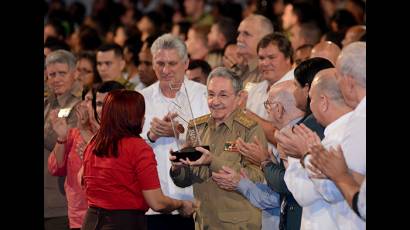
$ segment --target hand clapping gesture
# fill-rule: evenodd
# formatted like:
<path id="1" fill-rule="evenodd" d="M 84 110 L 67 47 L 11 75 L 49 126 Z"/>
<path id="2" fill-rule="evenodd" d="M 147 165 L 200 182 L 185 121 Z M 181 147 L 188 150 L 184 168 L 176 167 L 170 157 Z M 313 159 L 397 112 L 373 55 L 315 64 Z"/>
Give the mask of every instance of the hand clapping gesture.
<path id="1" fill-rule="evenodd" d="M 236 141 L 236 145 L 240 153 L 248 160 L 252 163 L 259 166 L 262 161 L 268 160 L 271 158 L 271 154 L 268 151 L 260 142 L 256 137 L 254 137 L 254 141 L 252 143 L 248 143 L 244 142 L 240 137 Z"/>
<path id="2" fill-rule="evenodd" d="M 174 128 L 177 129 L 178 123 L 177 123 L 172 120 L 179 115 L 176 114 L 178 113 L 169 113 L 161 119 L 154 117 L 151 122 L 150 124 L 151 126 L 149 131 L 151 136 L 150 138 L 154 140 L 155 140 L 161 137 L 174 137 Z M 174 124 L 170 123 L 174 122 Z"/>
<path id="3" fill-rule="evenodd" d="M 58 110 L 52 110 L 50 113 L 50 119 L 53 130 L 55 131 L 59 139 L 66 139 L 67 134 L 68 130 L 69 129 L 65 118 L 59 118 L 58 115 Z"/>

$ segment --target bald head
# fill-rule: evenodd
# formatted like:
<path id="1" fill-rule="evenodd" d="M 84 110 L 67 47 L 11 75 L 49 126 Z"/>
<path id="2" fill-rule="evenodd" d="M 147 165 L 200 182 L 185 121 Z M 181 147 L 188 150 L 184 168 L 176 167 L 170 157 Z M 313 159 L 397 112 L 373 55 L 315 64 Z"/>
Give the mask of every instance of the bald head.
<path id="1" fill-rule="evenodd" d="M 325 69 L 320 71 L 316 74 L 311 86 L 311 91 L 316 91 L 317 94 L 323 94 L 327 95 L 329 99 L 339 105 L 345 105 L 344 99 L 336 79 L 336 69 L 334 68 L 328 68 L 330 69 Z"/>
<path id="2" fill-rule="evenodd" d="M 336 62 L 337 58 L 341 51 L 339 47 L 334 43 L 330 41 L 322 41 L 314 46 L 311 52 L 311 58 L 318 57 L 326 58 L 327 59 L 332 62 L 333 65 L 336 65 Z"/>
<path id="3" fill-rule="evenodd" d="M 261 15 L 253 14 L 243 19 L 238 28 L 238 35 L 237 40 L 238 50 L 238 54 L 242 55 L 246 59 L 251 59 L 257 57 L 257 53 L 256 48 L 258 43 L 264 36 L 268 34 L 273 33 L 273 27 L 271 21 L 267 18 Z"/>
<path id="4" fill-rule="evenodd" d="M 344 47 L 345 47 L 351 43 L 357 41 L 359 41 L 361 38 L 366 32 L 366 26 L 361 25 L 357 25 L 351 27 L 347 30 L 344 38 L 342 42 L 343 46 Z"/>
<path id="5" fill-rule="evenodd" d="M 296 106 L 296 101 L 293 94 L 294 88 L 295 86 L 292 80 L 288 80 L 271 86 L 270 90 L 269 91 L 269 98 L 270 102 L 276 102 L 280 103 L 284 107 L 285 111 L 291 115 L 295 113 L 296 112 L 301 112 Z"/>
<path id="6" fill-rule="evenodd" d="M 274 32 L 273 26 L 271 21 L 266 17 L 262 15 L 256 14 L 252 14 L 250 15 L 243 20 L 249 20 L 253 21 L 254 25 L 258 28 L 263 35 L 261 37 Z"/>
<path id="7" fill-rule="evenodd" d="M 344 114 L 351 111 L 351 109 L 346 103 L 343 96 L 338 84 L 336 77 L 336 71 L 334 67 L 329 69 L 325 69 L 320 71 L 316 74 L 311 86 L 309 93 L 310 99 L 311 97 L 310 108 L 314 116 L 319 123 L 324 126 L 328 125 L 337 119 Z"/>

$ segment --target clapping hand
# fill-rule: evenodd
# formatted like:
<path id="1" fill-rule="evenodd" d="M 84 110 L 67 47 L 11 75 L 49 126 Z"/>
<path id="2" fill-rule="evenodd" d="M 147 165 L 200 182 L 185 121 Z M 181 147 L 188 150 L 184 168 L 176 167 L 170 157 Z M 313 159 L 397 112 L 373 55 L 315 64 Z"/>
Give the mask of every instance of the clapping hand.
<path id="1" fill-rule="evenodd" d="M 174 128 L 176 128 L 178 124 L 177 125 L 174 121 L 174 124 L 172 124 L 173 120 L 178 115 L 175 113 L 169 113 L 162 119 L 160 119 L 156 117 L 153 118 L 150 124 L 151 125 L 150 130 L 151 135 L 153 135 L 152 139 L 156 140 L 160 137 L 174 137 Z M 173 129 L 173 125 L 175 126 Z"/>
<path id="2" fill-rule="evenodd" d="M 219 187 L 226 190 L 231 191 L 235 190 L 237 187 L 241 178 L 241 175 L 239 174 L 234 170 L 226 166 L 224 166 L 218 171 L 220 172 L 212 172 L 212 178 L 218 186 Z"/>
<path id="3" fill-rule="evenodd" d="M 88 129 L 90 124 L 89 119 L 88 109 L 85 103 L 86 102 L 82 102 L 77 106 L 75 107 L 75 111 L 77 118 L 77 127 L 80 129 Z"/>
<path id="4" fill-rule="evenodd" d="M 345 176 L 349 174 L 349 171 L 341 148 L 339 144 L 336 149 L 331 146 L 328 151 L 322 147 L 318 146 L 312 146 L 311 149 L 312 158 L 311 160 L 311 164 L 318 169 L 325 175 L 334 181 L 336 181 Z"/>
<path id="5" fill-rule="evenodd" d="M 308 146 L 306 141 L 303 135 L 300 135 L 294 132 L 293 128 L 288 128 L 275 132 L 275 138 L 277 142 L 277 144 L 281 146 L 282 152 L 288 156 L 295 158 L 301 158 L 304 153 L 308 152 Z M 295 128 L 297 127 L 296 125 Z"/>
<path id="6" fill-rule="evenodd" d="M 270 155 L 271 155 L 265 147 L 264 148 L 255 135 L 253 143 L 247 143 L 242 140 L 244 139 L 238 138 L 236 141 L 236 145 L 240 153 L 248 160 L 252 163 L 259 166 L 261 162 L 270 159 Z"/>
<path id="7" fill-rule="evenodd" d="M 62 139 L 66 139 L 67 134 L 68 130 L 69 129 L 65 118 L 59 118 L 58 115 L 58 110 L 52 110 L 50 113 L 50 119 L 53 130 L 55 131 L 58 137 Z"/>

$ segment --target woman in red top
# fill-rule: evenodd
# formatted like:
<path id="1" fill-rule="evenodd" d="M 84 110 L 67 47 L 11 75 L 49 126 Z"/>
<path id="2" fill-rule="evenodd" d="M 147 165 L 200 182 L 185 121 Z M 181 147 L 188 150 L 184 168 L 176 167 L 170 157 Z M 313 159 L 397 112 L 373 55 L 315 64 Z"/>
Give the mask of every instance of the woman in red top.
<path id="1" fill-rule="evenodd" d="M 96 135 L 87 147 L 84 153 L 83 174 L 82 181 L 84 185 L 89 206 L 82 229 L 86 230 L 93 229 L 146 229 L 146 222 L 144 214 L 149 208 L 159 212 L 170 212 L 177 209 L 184 215 L 190 215 L 193 211 L 193 205 L 191 201 L 174 200 L 162 194 L 156 168 L 156 162 L 154 154 L 150 146 L 139 136 L 144 122 L 145 105 L 143 96 L 138 92 L 126 90 L 116 90 L 109 93 L 104 102 L 101 117 L 101 125 Z"/>

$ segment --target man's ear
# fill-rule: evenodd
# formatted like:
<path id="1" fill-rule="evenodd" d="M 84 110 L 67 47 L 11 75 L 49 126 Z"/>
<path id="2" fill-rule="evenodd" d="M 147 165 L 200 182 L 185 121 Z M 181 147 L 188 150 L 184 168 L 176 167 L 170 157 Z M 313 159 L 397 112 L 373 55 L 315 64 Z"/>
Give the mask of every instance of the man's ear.
<path id="1" fill-rule="evenodd" d="M 285 110 L 282 104 L 280 103 L 276 103 L 276 104 L 275 108 L 273 108 L 277 114 L 279 119 L 282 120 L 285 115 Z"/>
<path id="2" fill-rule="evenodd" d="M 184 62 L 185 71 L 188 69 L 189 65 L 189 58 L 187 58 Z"/>
<path id="3" fill-rule="evenodd" d="M 121 59 L 120 62 L 120 66 L 122 71 L 125 69 L 126 65 L 125 59 Z"/>
<path id="4" fill-rule="evenodd" d="M 320 108 L 322 112 L 324 112 L 328 110 L 329 108 L 329 98 L 326 96 L 328 95 L 322 94 L 320 96 L 320 104 L 321 108 Z"/>

